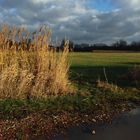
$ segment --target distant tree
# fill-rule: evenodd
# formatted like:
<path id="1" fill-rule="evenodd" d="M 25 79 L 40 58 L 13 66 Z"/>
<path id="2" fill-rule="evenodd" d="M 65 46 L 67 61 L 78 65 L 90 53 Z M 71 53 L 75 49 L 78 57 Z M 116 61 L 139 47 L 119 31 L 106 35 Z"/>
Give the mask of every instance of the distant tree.
<path id="1" fill-rule="evenodd" d="M 127 42 L 126 41 L 121 39 L 121 40 L 118 41 L 112 44 L 112 47 L 120 48 L 123 47 L 127 47 Z"/>
<path id="2" fill-rule="evenodd" d="M 132 41 L 130 45 L 132 49 L 132 50 L 139 51 L 140 51 L 140 40 L 139 42 L 133 41 Z"/>
<path id="3" fill-rule="evenodd" d="M 127 41 L 123 40 L 119 40 L 119 47 L 126 47 L 127 45 Z"/>
<path id="4" fill-rule="evenodd" d="M 119 42 L 118 41 L 114 43 L 113 42 L 112 47 L 118 48 L 116 47 L 119 47 Z"/>
<path id="5" fill-rule="evenodd" d="M 135 47 L 140 45 L 140 42 L 132 41 L 131 44 L 131 46 Z"/>

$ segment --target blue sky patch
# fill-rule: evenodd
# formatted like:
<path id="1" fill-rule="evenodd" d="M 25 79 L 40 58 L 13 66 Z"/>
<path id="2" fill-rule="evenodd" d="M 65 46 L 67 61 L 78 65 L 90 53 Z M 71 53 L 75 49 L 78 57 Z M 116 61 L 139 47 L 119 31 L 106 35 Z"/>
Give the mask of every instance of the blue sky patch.
<path id="1" fill-rule="evenodd" d="M 88 3 L 88 7 L 91 8 L 97 9 L 97 10 L 105 12 L 113 11 L 114 10 L 118 8 L 109 0 L 97 0 L 93 1 L 93 0 L 92 1 L 90 0 Z"/>

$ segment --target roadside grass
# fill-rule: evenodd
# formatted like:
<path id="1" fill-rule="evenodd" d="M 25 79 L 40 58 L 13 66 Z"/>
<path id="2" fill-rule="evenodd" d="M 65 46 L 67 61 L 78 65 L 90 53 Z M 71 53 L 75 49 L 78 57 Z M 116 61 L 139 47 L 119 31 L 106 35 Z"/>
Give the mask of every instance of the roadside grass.
<path id="1" fill-rule="evenodd" d="M 127 53 L 123 54 L 115 54 L 119 59 L 114 58 L 114 54 L 110 54 L 78 53 L 71 53 L 68 60 L 72 62 L 71 67 L 70 78 L 73 82 L 73 86 L 78 87 L 77 93 L 65 95 L 48 97 L 47 99 L 33 98 L 29 100 L 25 99 L 15 99 L 9 98 L 0 100 L 0 119 L 12 119 L 16 118 L 19 119 L 27 116 L 33 113 L 42 111 L 43 110 L 58 110 L 84 112 L 95 109 L 97 104 L 104 104 L 108 102 L 130 101 L 139 102 L 140 100 L 140 88 L 126 82 L 128 81 L 123 81 L 126 85 L 118 84 L 117 83 L 120 77 L 128 72 L 133 67 L 135 63 L 139 64 L 140 60 L 140 54 L 137 53 L 137 59 L 134 53 L 128 54 Z M 105 81 L 103 70 L 104 65 L 106 68 L 107 66 L 106 73 L 109 83 Z M 98 79 L 99 81 L 98 86 L 97 83 Z M 124 62 L 124 58 L 125 60 L 127 62 Z M 96 60 L 101 60 L 97 62 Z M 110 62 L 107 61 L 110 60 Z"/>
<path id="2" fill-rule="evenodd" d="M 122 81 L 126 84 L 125 86 L 121 83 L 117 84 L 118 80 L 117 78 L 121 77 L 121 75 L 125 74 L 132 68 L 135 63 L 139 64 L 140 59 L 140 54 L 137 54 L 137 59 L 134 53 L 128 54 L 127 53 L 122 55 L 120 54 L 115 54 L 117 57 L 114 58 L 111 54 L 106 54 L 106 58 L 104 54 L 76 53 L 72 53 L 69 58 L 72 63 L 70 75 L 70 79 L 72 80 L 74 86 L 79 90 L 74 94 L 63 95 L 55 97 L 48 97 L 47 99 L 35 98 L 31 98 L 30 100 L 22 99 L 15 99 L 9 98 L 0 100 L 0 119 L 18 119 L 26 117 L 33 113 L 40 112 L 44 110 L 48 110 L 54 112 L 57 110 L 61 110 L 71 112 L 84 112 L 94 110 L 109 103 L 113 104 L 121 102 L 128 102 L 126 101 L 139 102 L 140 100 L 140 88 L 126 82 L 128 81 Z M 109 83 L 105 81 L 104 73 L 103 73 L 102 69 L 104 66 L 108 67 L 106 73 Z M 101 62 L 95 62 L 97 58 Z M 111 62 L 107 63 L 109 59 Z M 119 57 L 121 59 L 116 59 Z M 127 62 L 124 62 L 124 58 L 125 60 Z M 83 59 L 84 61 L 79 60 Z M 109 71 L 110 69 L 110 73 L 108 73 Z M 96 66 L 99 65 L 99 67 Z"/>
<path id="3" fill-rule="evenodd" d="M 112 86 L 115 86 L 113 85 L 108 85 L 108 83 L 104 83 L 104 86 L 96 88 L 90 89 L 90 91 L 84 89 L 73 95 L 66 95 L 55 97 L 51 97 L 47 99 L 31 99 L 30 101 L 23 99 L 25 100 L 19 99 L 10 99 L 0 100 L 0 119 L 5 119 L 3 120 L 10 119 L 20 119 L 28 116 L 34 113 L 38 112 L 38 113 L 46 110 L 54 113 L 58 111 L 62 111 L 84 113 L 92 111 L 103 107 L 109 104 L 113 105 L 114 104 L 118 104 L 122 102 L 133 102 L 138 103 L 140 100 L 140 90 L 136 89 L 137 88 L 123 89 L 117 86 L 117 90 L 112 91 Z M 107 88 L 106 87 L 106 86 L 111 86 Z"/>

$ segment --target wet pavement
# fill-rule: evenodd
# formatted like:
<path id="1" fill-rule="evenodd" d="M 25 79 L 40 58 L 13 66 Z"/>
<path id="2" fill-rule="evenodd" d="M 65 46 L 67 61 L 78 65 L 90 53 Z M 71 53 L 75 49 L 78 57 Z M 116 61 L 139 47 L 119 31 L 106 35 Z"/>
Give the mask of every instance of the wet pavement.
<path id="1" fill-rule="evenodd" d="M 110 124 L 106 124 L 90 125 L 87 126 L 83 124 L 83 125 L 77 127 L 71 128 L 68 129 L 66 134 L 63 136 L 59 136 L 55 138 L 52 139 L 55 140 L 140 140 L 140 107 L 139 107 L 135 109 L 128 113 L 124 113 L 121 115 Z M 93 134 L 94 133 L 96 134 Z"/>

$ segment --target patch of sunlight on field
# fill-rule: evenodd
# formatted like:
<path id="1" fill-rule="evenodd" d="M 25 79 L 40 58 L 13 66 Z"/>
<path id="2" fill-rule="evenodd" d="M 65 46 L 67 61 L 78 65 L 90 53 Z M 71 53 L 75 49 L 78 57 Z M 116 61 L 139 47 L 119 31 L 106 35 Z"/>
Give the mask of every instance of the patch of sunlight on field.
<path id="1" fill-rule="evenodd" d="M 71 66 L 75 66 L 79 67 L 82 66 L 110 66 L 114 65 L 129 66 L 127 67 L 134 65 L 140 65 L 140 53 L 72 53 L 70 54 L 69 55 L 69 60 L 71 64 Z"/>

